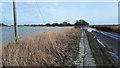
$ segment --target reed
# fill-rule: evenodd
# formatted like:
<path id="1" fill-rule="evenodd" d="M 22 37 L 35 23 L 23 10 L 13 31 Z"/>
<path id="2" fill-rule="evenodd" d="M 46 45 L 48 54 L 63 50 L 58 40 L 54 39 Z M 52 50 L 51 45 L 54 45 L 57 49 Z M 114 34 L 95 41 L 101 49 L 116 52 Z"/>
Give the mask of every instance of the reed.
<path id="1" fill-rule="evenodd" d="M 71 44 L 68 43 L 72 41 L 70 40 L 76 40 L 77 36 L 80 34 L 80 30 L 76 29 L 65 29 L 65 30 L 53 32 L 49 32 L 49 35 L 48 34 L 48 32 L 45 32 L 41 34 L 35 35 L 33 35 L 28 38 L 25 37 L 18 41 L 18 43 L 10 43 L 6 45 L 3 46 L 2 51 L 2 58 L 3 56 L 2 61 L 3 65 L 8 66 L 52 66 L 50 65 L 55 66 L 59 66 L 64 65 L 64 61 L 66 54 L 66 49 L 68 49 L 70 45 L 72 45 L 77 42 L 74 42 Z M 78 46 L 79 42 L 78 41 L 76 45 Z M 79 40 L 78 38 L 77 41 Z M 52 43 L 51 41 L 52 39 Z M 50 35 L 50 38 L 49 36 Z"/>
<path id="2" fill-rule="evenodd" d="M 93 26 L 89 26 L 95 28 L 99 30 L 105 31 L 112 32 L 120 33 L 120 26 L 118 25 L 112 25 L 114 26 L 110 25 L 97 25 Z"/>

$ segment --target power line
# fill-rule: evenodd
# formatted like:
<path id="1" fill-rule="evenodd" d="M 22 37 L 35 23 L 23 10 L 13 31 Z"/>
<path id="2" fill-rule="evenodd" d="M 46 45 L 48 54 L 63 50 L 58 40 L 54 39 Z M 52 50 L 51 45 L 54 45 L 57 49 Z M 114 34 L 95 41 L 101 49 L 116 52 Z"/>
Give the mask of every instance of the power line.
<path id="1" fill-rule="evenodd" d="M 36 8 L 37 6 L 39 13 L 39 17 L 40 15 L 43 21 L 44 24 L 45 22 L 45 21 L 40 9 L 37 3 L 38 2 L 34 2 L 36 3 Z M 49 39 L 52 45 L 54 44 L 53 41 L 53 40 L 49 31 L 48 32 L 48 27 L 46 27 L 46 30 L 48 34 Z M 53 47 L 54 47 L 54 46 L 53 45 Z"/>
<path id="2" fill-rule="evenodd" d="M 45 20 L 39 7 L 37 3 L 38 2 L 34 2 L 37 4 L 35 4 L 37 9 L 38 9 L 39 15 L 39 17 L 41 17 L 44 24 L 45 22 Z"/>

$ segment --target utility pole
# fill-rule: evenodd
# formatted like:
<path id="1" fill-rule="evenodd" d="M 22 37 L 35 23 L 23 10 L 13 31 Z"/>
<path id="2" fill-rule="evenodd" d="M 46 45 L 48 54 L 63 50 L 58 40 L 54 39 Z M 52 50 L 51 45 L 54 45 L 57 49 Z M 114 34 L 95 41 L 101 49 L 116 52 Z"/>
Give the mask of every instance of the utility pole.
<path id="1" fill-rule="evenodd" d="M 19 41 L 18 40 L 18 33 L 17 29 L 18 31 L 17 26 L 17 20 L 16 9 L 16 5 L 15 0 L 13 0 L 13 12 L 14 16 L 13 14 L 14 18 L 14 26 L 15 38 L 15 42 Z"/>

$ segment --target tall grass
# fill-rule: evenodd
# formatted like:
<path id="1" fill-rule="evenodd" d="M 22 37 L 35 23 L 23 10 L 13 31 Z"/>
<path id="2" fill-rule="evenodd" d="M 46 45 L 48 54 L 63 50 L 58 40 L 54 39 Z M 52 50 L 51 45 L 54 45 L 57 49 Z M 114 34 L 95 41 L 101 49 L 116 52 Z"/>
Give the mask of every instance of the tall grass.
<path id="1" fill-rule="evenodd" d="M 3 45 L 2 52 L 3 50 L 2 55 L 2 61 L 3 65 L 8 66 L 52 66 L 50 65 L 55 66 L 59 66 L 64 65 L 63 63 L 65 58 L 64 58 L 66 54 L 66 50 L 69 46 L 74 44 L 75 42 L 71 44 L 68 43 L 72 41 L 70 40 L 75 40 L 75 39 L 78 35 L 79 33 L 80 35 L 80 31 L 77 29 L 66 29 L 61 31 L 51 32 L 49 33 L 51 37 L 49 37 L 48 32 L 44 32 L 43 34 L 35 35 L 32 36 L 28 38 L 23 38 L 17 43 L 11 43 L 4 46 Z M 53 42 L 50 41 L 52 40 Z"/>
<path id="2" fill-rule="evenodd" d="M 105 31 L 112 32 L 120 33 L 120 26 L 118 25 L 119 26 L 115 25 L 117 26 L 113 25 L 114 26 L 110 25 L 112 26 L 106 25 L 94 25 L 96 26 L 92 25 L 94 26 L 89 26 L 95 28 L 99 30 Z"/>

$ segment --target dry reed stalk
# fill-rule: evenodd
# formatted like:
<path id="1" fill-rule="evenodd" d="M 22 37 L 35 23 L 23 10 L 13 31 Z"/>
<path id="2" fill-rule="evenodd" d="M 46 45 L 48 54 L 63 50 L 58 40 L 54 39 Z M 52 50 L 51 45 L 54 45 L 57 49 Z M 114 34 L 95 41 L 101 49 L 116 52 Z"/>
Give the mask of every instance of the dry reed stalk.
<path id="1" fill-rule="evenodd" d="M 78 30 L 76 29 L 65 29 L 65 30 L 53 32 L 50 32 L 50 35 L 53 42 L 53 45 L 51 42 L 49 38 L 48 39 L 48 34 L 49 33 L 45 32 L 42 34 L 32 36 L 28 38 L 22 38 L 19 42 L 15 44 L 16 43 L 11 43 L 6 45 L 3 47 L 3 51 L 2 54 L 3 52 L 2 58 L 3 56 L 3 65 L 8 66 L 47 66 L 45 65 L 49 66 L 53 65 L 56 66 L 60 66 L 60 64 L 58 60 L 56 59 L 60 58 L 62 60 L 65 53 L 65 48 L 69 47 L 68 42 L 71 42 L 69 41 L 74 39 L 72 39 L 72 35 L 73 37 L 77 31 L 78 33 Z"/>

